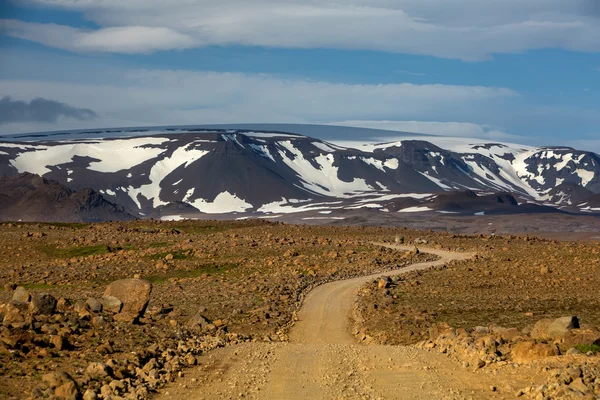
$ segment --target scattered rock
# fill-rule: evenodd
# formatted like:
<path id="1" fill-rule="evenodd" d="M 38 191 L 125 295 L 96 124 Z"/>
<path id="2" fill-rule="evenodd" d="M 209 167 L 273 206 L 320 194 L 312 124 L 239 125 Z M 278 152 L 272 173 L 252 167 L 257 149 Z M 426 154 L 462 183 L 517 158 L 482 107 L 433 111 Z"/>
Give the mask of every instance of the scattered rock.
<path id="1" fill-rule="evenodd" d="M 79 397 L 79 392 L 76 383 L 72 380 L 67 382 L 60 386 L 55 389 L 55 396 L 62 399 L 67 400 L 77 400 Z"/>
<path id="2" fill-rule="evenodd" d="M 571 330 L 580 328 L 579 321 L 576 316 L 572 316 L 566 317 L 559 318 L 555 320 L 549 325 L 547 329 L 547 336 L 554 339 L 563 337 Z"/>
<path id="3" fill-rule="evenodd" d="M 36 294 L 32 296 L 30 304 L 29 309 L 32 314 L 50 315 L 55 312 L 57 304 L 56 298 L 49 294 Z"/>
<path id="4" fill-rule="evenodd" d="M 122 306 L 123 308 L 123 303 L 117 298 L 113 296 L 108 295 L 104 295 L 99 301 L 102 305 L 104 311 L 108 311 L 116 314 L 117 313 L 121 312 Z"/>
<path id="5" fill-rule="evenodd" d="M 512 360 L 517 363 L 526 363 L 543 358 L 560 355 L 557 345 L 545 343 L 537 343 L 534 341 L 523 341 L 518 343 L 512 348 L 511 353 Z"/>
<path id="6" fill-rule="evenodd" d="M 98 313 L 102 311 L 103 307 L 103 305 L 101 301 L 97 299 L 93 298 L 89 298 L 86 302 L 88 308 L 91 312 Z"/>
<path id="7" fill-rule="evenodd" d="M 42 380 L 49 388 L 54 389 L 63 385 L 68 382 L 72 382 L 73 380 L 70 375 L 66 373 L 61 371 L 56 371 L 58 372 L 53 372 L 42 375 Z"/>
<path id="8" fill-rule="evenodd" d="M 127 323 L 132 324 L 137 322 L 139 318 L 138 314 L 129 312 L 121 312 L 119 313 L 114 315 L 113 319 L 117 322 Z"/>
<path id="9" fill-rule="evenodd" d="M 15 289 L 13 293 L 12 300 L 18 302 L 28 302 L 31 300 L 31 296 L 28 290 L 21 286 L 20 286 Z"/>
<path id="10" fill-rule="evenodd" d="M 150 299 L 150 294 L 152 289 L 152 285 L 148 280 L 134 279 L 124 279 L 111 283 L 107 288 L 103 297 L 112 296 L 124 303 L 120 313 L 130 313 L 139 316 L 143 315 Z"/>
<path id="11" fill-rule="evenodd" d="M 88 365 L 85 371 L 86 375 L 93 380 L 102 380 L 105 378 L 112 376 L 112 372 L 110 368 L 106 364 L 98 362 L 93 362 Z"/>

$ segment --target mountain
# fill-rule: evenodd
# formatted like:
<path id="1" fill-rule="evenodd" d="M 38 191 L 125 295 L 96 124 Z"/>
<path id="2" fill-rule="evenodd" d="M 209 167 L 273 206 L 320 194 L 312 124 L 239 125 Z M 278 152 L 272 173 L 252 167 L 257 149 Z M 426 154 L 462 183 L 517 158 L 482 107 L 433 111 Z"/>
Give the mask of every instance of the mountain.
<path id="1" fill-rule="evenodd" d="M 597 154 L 568 148 L 541 148 L 501 143 L 483 143 L 479 140 L 416 135 L 405 140 L 378 144 L 354 144 L 350 148 L 295 133 L 220 129 L 190 128 L 149 131 L 113 130 L 104 138 L 83 137 L 81 132 L 54 141 L 55 136 L 38 135 L 35 141 L 0 141 L 0 175 L 12 176 L 26 172 L 43 176 L 75 190 L 91 187 L 109 201 L 122 206 L 133 214 L 142 217 L 192 216 L 199 213 L 265 215 L 310 211 L 324 214 L 361 208 L 391 212 L 445 211 L 469 214 L 484 212 L 538 212 L 562 210 L 572 212 L 600 212 L 595 202 L 583 204 L 600 192 L 600 159 Z M 558 187 L 575 188 L 569 192 L 577 195 L 577 201 L 568 201 L 556 191 Z"/>
<path id="2" fill-rule="evenodd" d="M 0 177 L 0 220 L 9 221 L 17 221 L 15 220 L 42 222 L 91 222 L 113 220 L 124 221 L 137 219 L 124 211 L 123 207 L 108 202 L 98 193 L 90 189 L 85 189 L 74 191 L 55 181 L 49 180 L 33 174 L 25 173 L 10 177 Z"/>

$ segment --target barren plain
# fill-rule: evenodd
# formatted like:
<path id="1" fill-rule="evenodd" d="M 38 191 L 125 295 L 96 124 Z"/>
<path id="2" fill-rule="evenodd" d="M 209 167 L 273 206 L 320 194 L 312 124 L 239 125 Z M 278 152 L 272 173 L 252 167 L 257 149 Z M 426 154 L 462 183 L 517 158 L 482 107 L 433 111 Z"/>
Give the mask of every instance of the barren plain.
<path id="1" fill-rule="evenodd" d="M 594 398 L 600 395 L 598 370 L 600 246 L 597 241 L 571 242 L 521 236 L 469 235 L 395 228 L 291 225 L 252 220 L 246 221 L 191 221 L 169 222 L 145 221 L 93 224 L 37 224 L 7 223 L 0 225 L 0 294 L 2 325 L 0 329 L 0 398 L 142 399 L 158 394 L 160 398 L 193 393 L 192 398 L 287 398 L 272 383 L 279 380 L 266 371 L 299 371 L 288 362 L 316 357 L 321 370 L 318 377 L 305 376 L 315 395 L 330 398 L 477 398 L 526 396 L 544 398 L 566 396 Z M 352 299 L 352 310 L 339 309 L 336 318 L 346 330 L 341 333 L 344 343 L 331 339 L 338 328 L 301 340 L 303 314 L 311 305 L 311 289 L 322 284 L 362 276 L 359 285 L 345 295 Z M 426 262 L 427 269 L 381 279 L 393 272 Z M 560 333 L 547 329 L 558 317 L 566 317 Z M 146 296 L 139 283 L 151 283 L 151 292 Z M 322 312 L 317 319 L 328 321 L 333 311 Z M 439 259 L 441 251 L 454 256 Z"/>

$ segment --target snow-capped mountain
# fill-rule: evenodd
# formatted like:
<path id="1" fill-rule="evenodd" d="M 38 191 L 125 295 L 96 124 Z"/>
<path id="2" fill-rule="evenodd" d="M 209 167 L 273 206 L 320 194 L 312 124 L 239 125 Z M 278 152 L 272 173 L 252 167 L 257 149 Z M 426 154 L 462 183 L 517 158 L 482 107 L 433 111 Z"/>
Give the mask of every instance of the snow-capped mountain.
<path id="1" fill-rule="evenodd" d="M 565 148 L 539 148 L 499 143 L 483 143 L 479 140 L 433 137 L 379 144 L 356 145 L 345 147 L 302 135 L 280 132 L 252 132 L 240 130 L 172 130 L 155 132 L 136 132 L 110 131 L 113 136 L 121 133 L 122 137 L 50 140 L 46 136 L 31 142 L 0 142 L 0 175 L 15 175 L 26 172 L 57 181 L 74 189 L 91 188 L 100 192 L 104 198 L 142 217 L 198 213 L 285 213 L 311 210 L 326 213 L 336 210 L 366 208 L 388 211 L 425 211 L 431 209 L 427 204 L 443 204 L 433 201 L 440 192 L 457 190 L 489 193 L 513 193 L 520 203 L 532 202 L 573 210 L 585 200 L 570 201 L 556 192 L 557 187 L 569 185 L 580 188 L 592 196 L 600 191 L 600 157 L 594 153 Z M 584 206 L 579 211 L 600 212 L 600 208 Z M 399 202 L 405 202 L 405 208 L 391 207 Z"/>

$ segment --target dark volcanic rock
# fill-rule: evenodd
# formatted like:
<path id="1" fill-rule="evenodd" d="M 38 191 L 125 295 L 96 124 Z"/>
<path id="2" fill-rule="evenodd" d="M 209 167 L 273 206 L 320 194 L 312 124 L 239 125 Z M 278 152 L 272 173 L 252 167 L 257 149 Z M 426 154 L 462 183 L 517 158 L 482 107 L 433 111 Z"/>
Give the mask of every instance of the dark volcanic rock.
<path id="1" fill-rule="evenodd" d="M 83 189 L 79 191 L 75 191 L 55 181 L 49 180 L 29 173 L 25 173 L 11 177 L 0 177 L 0 220 L 51 222 L 57 221 L 74 222 L 89 222 L 111 220 L 118 220 L 123 221 L 136 219 L 128 213 L 122 207 L 109 202 L 98 193 L 90 189 Z"/>
<path id="2" fill-rule="evenodd" d="M 449 191 L 470 191 L 491 196 L 452 195 L 432 201 L 433 210 L 460 212 L 535 213 L 552 211 L 546 205 L 561 206 L 561 211 L 594 213 L 600 210 L 586 195 L 600 193 L 600 157 L 595 153 L 565 148 L 534 148 L 502 143 L 471 143 L 470 139 L 458 140 L 457 145 L 443 148 L 435 144 L 437 139 L 400 141 L 347 149 L 312 137 L 290 133 L 258 131 L 190 128 L 172 129 L 172 133 L 144 136 L 145 129 L 134 132 L 141 136 L 85 140 L 73 146 L 74 141 L 15 142 L 8 144 L 0 142 L 0 174 L 15 175 L 17 171 L 37 173 L 79 192 L 63 194 L 55 189 L 50 196 L 25 197 L 22 201 L 32 203 L 39 219 L 49 214 L 62 221 L 73 214 L 87 220 L 132 218 L 113 205 L 118 204 L 135 215 L 146 218 L 171 216 L 179 219 L 200 214 L 275 213 L 285 206 L 285 212 L 300 211 L 318 203 L 323 210 L 384 209 L 384 203 L 390 203 L 387 212 L 428 205 L 423 196 Z M 10 192 L 8 198 L 0 190 L 0 207 L 10 211 L 9 205 L 17 202 L 20 213 L 9 214 L 20 218 L 24 208 Z M 573 195 L 550 191 L 561 184 L 572 187 Z M 36 206 L 35 200 L 62 205 L 55 210 Z M 133 134 L 132 130 L 113 130 L 113 134 L 121 133 Z M 38 155 L 45 165 L 35 164 Z M 67 198 L 74 204 L 61 204 Z M 586 204 L 577 208 L 579 199 Z"/>

